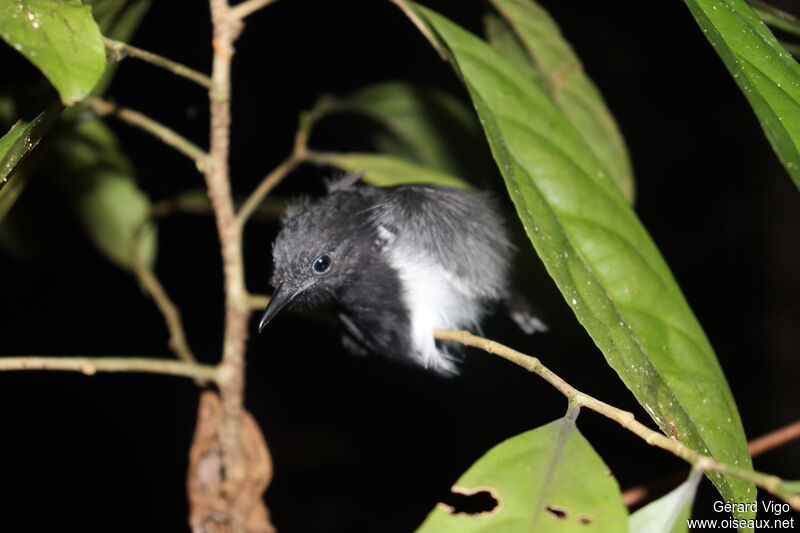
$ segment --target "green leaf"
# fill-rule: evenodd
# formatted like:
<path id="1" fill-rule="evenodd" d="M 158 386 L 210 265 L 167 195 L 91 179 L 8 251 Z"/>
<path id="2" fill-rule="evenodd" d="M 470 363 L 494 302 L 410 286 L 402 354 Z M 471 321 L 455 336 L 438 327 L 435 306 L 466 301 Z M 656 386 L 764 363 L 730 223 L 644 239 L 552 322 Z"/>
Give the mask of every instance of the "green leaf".
<path id="1" fill-rule="evenodd" d="M 542 85 L 598 158 L 600 164 L 620 189 L 628 200 L 632 202 L 634 197 L 633 173 L 624 140 L 615 121 L 596 86 L 586 74 L 580 61 L 562 35 L 557 24 L 544 9 L 531 0 L 491 0 L 491 3 L 503 19 L 507 35 L 503 35 L 503 28 L 497 20 L 487 23 L 487 33 L 493 46 L 497 44 L 501 53 L 514 49 L 514 42 L 522 49 L 508 55 L 518 66 L 522 55 L 538 74 L 536 78 Z"/>
<path id="2" fill-rule="evenodd" d="M 525 533 L 537 531 L 556 532 L 625 532 L 627 524 L 627 511 L 622 502 L 617 482 L 603 461 L 577 429 L 573 418 L 567 417 L 511 438 L 494 447 L 481 458 L 460 478 L 452 489 L 454 493 L 493 502 L 484 513 L 470 514 L 441 503 L 432 511 L 416 533 L 473 533 L 482 532 Z"/>
<path id="3" fill-rule="evenodd" d="M 0 222 L 2 220 L 14 204 L 24 188 L 28 175 L 24 173 L 16 173 L 14 179 L 10 180 L 11 175 L 14 170 L 34 149 L 60 113 L 62 109 L 60 105 L 53 105 L 29 121 L 21 120 L 17 121 L 7 134 L 0 139 Z"/>
<path id="4" fill-rule="evenodd" d="M 125 268 L 133 268 L 136 256 L 133 254 L 140 254 L 142 263 L 152 265 L 155 254 L 155 225 L 148 220 L 150 201 L 128 176 L 111 172 L 99 172 L 94 178 L 92 186 L 81 196 L 78 206 L 80 218 L 96 246 L 110 259 Z"/>
<path id="5" fill-rule="evenodd" d="M 545 82 L 539 72 L 535 67 L 523 44 L 515 34 L 513 30 L 505 20 L 494 11 L 490 11 L 485 14 L 483 22 L 484 26 L 484 32 L 490 45 L 521 71 L 524 72 L 540 85 Z"/>
<path id="6" fill-rule="evenodd" d="M 107 258 L 124 268 L 132 269 L 137 259 L 150 266 L 154 262 L 157 244 L 155 226 L 150 219 L 151 204 L 147 195 L 136 186 L 133 166 L 121 150 L 114 135 L 100 119 L 81 122 L 72 135 L 66 135 L 58 140 L 59 153 L 63 159 L 64 173 L 69 178 L 77 216 L 92 241 Z"/>
<path id="7" fill-rule="evenodd" d="M 799 189 L 800 187 L 800 66 L 778 42 L 767 27 L 743 0 L 684 0 L 699 25 L 751 105 L 773 149 Z"/>
<path id="8" fill-rule="evenodd" d="M 676 488 L 660 498 L 650 503 L 633 513 L 629 518 L 629 533 L 684 533 L 688 531 L 688 525 L 687 520 L 690 516 L 698 484 L 702 476 L 701 471 L 693 469 L 688 479 Z"/>
<path id="9" fill-rule="evenodd" d="M 665 434 L 677 433 L 677 438 L 695 450 L 725 462 L 747 468 L 751 463 L 738 411 L 715 354 L 659 252 L 616 185 L 606 178 L 599 163 L 568 119 L 545 91 L 480 39 L 432 11 L 409 3 L 417 14 L 435 31 L 470 93 L 519 216 L 537 252 L 571 308 L 608 361 Z M 726 499 L 738 502 L 754 501 L 754 486 L 731 477 L 708 474 Z"/>
<path id="10" fill-rule="evenodd" d="M 18 120 L 0 140 L 0 191 L 9 180 L 9 176 L 14 169 L 38 144 L 41 138 L 48 130 L 62 109 L 60 105 L 54 105 L 39 114 L 30 121 Z"/>
<path id="11" fill-rule="evenodd" d="M 491 167 L 490 157 L 479 125 L 473 112 L 459 100 L 445 91 L 406 82 L 386 82 L 365 87 L 353 93 L 337 97 L 326 97 L 321 104 L 324 114 L 347 112 L 363 115 L 383 127 L 373 134 L 373 141 L 379 151 L 403 157 L 419 164 L 477 182 L 485 178 Z"/>
<path id="12" fill-rule="evenodd" d="M 332 153 L 324 153 L 322 162 L 332 165 L 344 171 L 363 173 L 363 181 L 374 186 L 391 186 L 409 184 L 427 184 L 469 189 L 471 185 L 457 177 L 430 167 L 421 166 L 402 158 L 380 154 L 364 153 Z"/>
<path id="13" fill-rule="evenodd" d="M 6 0 L 0 10 L 0 36 L 41 70 L 55 87 L 65 105 L 70 105 L 83 99 L 90 93 L 102 76 L 106 63 L 105 49 L 100 31 L 91 14 L 91 8 L 82 4 L 80 0 Z"/>

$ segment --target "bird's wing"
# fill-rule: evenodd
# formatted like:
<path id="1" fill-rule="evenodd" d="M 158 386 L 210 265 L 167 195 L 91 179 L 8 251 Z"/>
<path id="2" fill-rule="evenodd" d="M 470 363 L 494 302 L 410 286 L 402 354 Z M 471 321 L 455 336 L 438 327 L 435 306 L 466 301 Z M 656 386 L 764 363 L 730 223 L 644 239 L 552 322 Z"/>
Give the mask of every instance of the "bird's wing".
<path id="1" fill-rule="evenodd" d="M 421 186 L 406 186 L 388 189 L 371 210 L 370 221 L 376 227 L 380 245 L 396 259 L 403 261 L 424 261 L 442 269 L 460 292 L 473 297 L 496 298 L 505 295 L 510 258 L 513 248 L 509 241 L 502 219 L 488 195 L 481 193 L 448 188 Z"/>

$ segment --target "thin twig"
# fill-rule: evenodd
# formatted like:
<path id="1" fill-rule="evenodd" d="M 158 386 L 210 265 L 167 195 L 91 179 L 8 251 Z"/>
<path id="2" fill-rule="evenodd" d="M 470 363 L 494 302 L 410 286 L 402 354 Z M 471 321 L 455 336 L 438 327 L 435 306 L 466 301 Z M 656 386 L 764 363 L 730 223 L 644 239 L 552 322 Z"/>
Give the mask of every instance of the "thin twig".
<path id="1" fill-rule="evenodd" d="M 182 64 L 123 42 L 104 37 L 105 47 L 115 54 L 114 60 L 118 61 L 128 56 L 136 58 L 162 68 L 172 73 L 190 80 L 206 88 L 210 88 L 211 84 L 211 77 Z"/>
<path id="2" fill-rule="evenodd" d="M 294 152 L 281 163 L 266 176 L 246 200 L 237 213 L 237 222 L 241 228 L 246 222 L 268 194 L 282 181 L 284 177 L 290 173 L 296 168 L 300 161 Z"/>
<path id="3" fill-rule="evenodd" d="M 645 500 L 665 493 L 681 482 L 686 476 L 686 471 L 677 471 L 670 474 L 644 484 L 628 488 L 622 494 L 624 504 L 629 507 L 636 505 Z M 752 458 L 800 438 L 800 420 L 750 440 L 748 446 Z"/>
<path id="4" fill-rule="evenodd" d="M 619 409 L 577 390 L 541 363 L 538 359 L 493 341 L 474 335 L 467 331 L 437 330 L 433 333 L 437 339 L 451 341 L 474 347 L 506 359 L 540 376 L 566 396 L 571 405 L 586 407 L 618 423 L 644 440 L 648 444 L 661 448 L 684 460 L 705 472 L 715 472 L 732 476 L 754 484 L 790 504 L 793 509 L 800 510 L 800 495 L 783 487 L 784 481 L 775 476 L 758 472 L 719 462 L 708 456 L 696 452 L 679 441 L 671 439 L 637 421 L 632 413 Z"/>
<path id="5" fill-rule="evenodd" d="M 270 300 L 269 296 L 257 294 L 248 294 L 248 304 L 252 310 L 263 310 L 268 304 Z"/>
<path id="6" fill-rule="evenodd" d="M 755 457 L 779 447 L 792 441 L 800 438 L 800 420 L 751 440 L 748 445 L 751 456 Z"/>
<path id="7" fill-rule="evenodd" d="M 207 165 L 208 154 L 200 148 L 176 132 L 137 111 L 123 107 L 99 98 L 91 98 L 86 101 L 96 113 L 102 116 L 110 115 L 139 128 L 149 133 L 171 147 L 182 153 L 194 161 L 198 170 L 203 171 Z"/>
<path id="8" fill-rule="evenodd" d="M 241 229 L 255 210 L 259 207 L 269 193 L 290 173 L 301 163 L 308 160 L 308 140 L 311 134 L 311 130 L 318 119 L 327 109 L 321 101 L 310 110 L 299 114 L 298 127 L 294 140 L 292 151 L 287 158 L 268 174 L 248 197 L 237 213 L 237 219 Z"/>
<path id="9" fill-rule="evenodd" d="M 168 346 L 173 350 L 179 359 L 190 363 L 197 362 L 186 339 L 179 309 L 170 298 L 160 281 L 151 268 L 140 261 L 134 261 L 133 270 L 139 280 L 150 295 L 164 318 L 169 334 Z"/>
<path id="10" fill-rule="evenodd" d="M 24 356 L 0 357 L 0 371 L 41 370 L 68 371 L 77 371 L 89 376 L 99 372 L 128 372 L 164 374 L 192 378 L 197 380 L 210 381 L 216 380 L 218 376 L 218 370 L 215 366 L 164 359 L 124 357 L 46 357 Z"/>
<path id="11" fill-rule="evenodd" d="M 230 7 L 229 13 L 232 20 L 242 20 L 251 14 L 277 1 L 278 0 L 246 0 Z"/>

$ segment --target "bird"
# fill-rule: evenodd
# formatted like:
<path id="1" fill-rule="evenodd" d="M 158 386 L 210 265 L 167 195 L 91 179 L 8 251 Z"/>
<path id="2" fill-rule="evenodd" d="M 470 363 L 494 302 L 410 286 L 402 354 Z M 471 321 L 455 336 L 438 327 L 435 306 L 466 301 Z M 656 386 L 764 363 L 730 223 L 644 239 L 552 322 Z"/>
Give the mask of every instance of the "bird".
<path id="1" fill-rule="evenodd" d="M 487 193 L 450 187 L 421 184 L 377 187 L 358 184 L 360 174 L 349 174 L 327 182 L 327 194 L 314 201 L 303 199 L 290 206 L 282 219 L 282 226 L 272 245 L 273 271 L 270 282 L 275 289 L 259 323 L 259 333 L 288 304 L 305 309 L 326 306 L 334 308 L 343 326 L 342 342 L 347 351 L 358 355 L 379 354 L 399 362 L 419 366 L 443 376 L 454 376 L 460 372 L 458 347 L 450 343 L 436 342 L 434 329 L 469 329 L 478 331 L 485 316 L 497 303 L 512 301 L 508 283 L 513 247 L 496 203 Z M 508 312 L 526 333 L 546 330 L 546 325 L 525 306 L 517 306 Z"/>

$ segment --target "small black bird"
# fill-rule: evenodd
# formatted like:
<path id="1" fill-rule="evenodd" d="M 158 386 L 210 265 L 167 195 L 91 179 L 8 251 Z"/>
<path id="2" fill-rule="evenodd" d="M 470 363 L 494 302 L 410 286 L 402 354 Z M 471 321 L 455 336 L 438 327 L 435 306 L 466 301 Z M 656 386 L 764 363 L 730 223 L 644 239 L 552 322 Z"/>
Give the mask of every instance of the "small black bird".
<path id="1" fill-rule="evenodd" d="M 403 362 L 419 365 L 445 375 L 458 374 L 451 348 L 436 344 L 433 329 L 476 329 L 490 306 L 509 297 L 508 276 L 512 247 L 500 216 L 487 195 L 453 188 L 419 185 L 378 188 L 354 185 L 360 176 L 350 175 L 328 184 L 328 194 L 315 202 L 296 206 L 287 213 L 282 228 L 273 245 L 274 270 L 271 282 L 275 291 L 259 325 L 259 332 L 290 301 L 305 307 L 333 304 L 344 327 L 343 343 L 348 350 L 357 354 L 378 353 Z M 510 314 L 527 333 L 547 328 L 532 314 L 515 310 Z"/>

